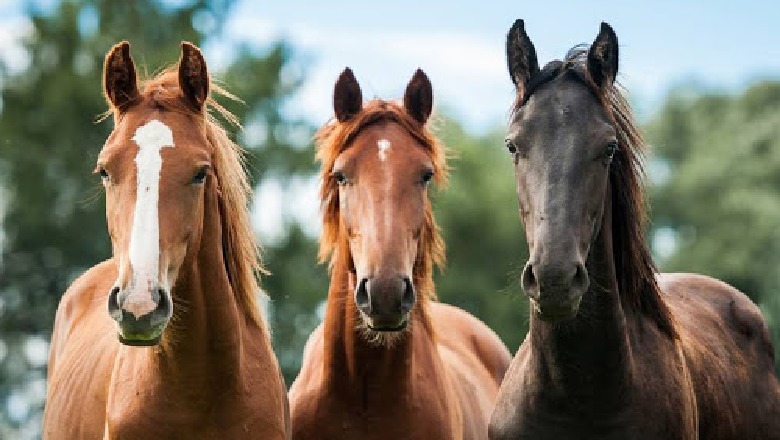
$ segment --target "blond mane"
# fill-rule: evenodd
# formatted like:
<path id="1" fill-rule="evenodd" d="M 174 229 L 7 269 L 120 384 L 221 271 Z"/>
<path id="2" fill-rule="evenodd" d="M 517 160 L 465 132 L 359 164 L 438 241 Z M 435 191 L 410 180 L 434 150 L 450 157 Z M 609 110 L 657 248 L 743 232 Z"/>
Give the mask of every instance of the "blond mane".
<path id="1" fill-rule="evenodd" d="M 319 259 L 321 263 L 330 261 L 330 269 L 333 269 L 334 256 L 338 249 L 348 249 L 342 227 L 339 206 L 338 184 L 331 175 L 334 163 L 339 155 L 348 148 L 359 132 L 367 126 L 383 121 L 396 123 L 406 130 L 429 154 L 432 160 L 434 181 L 437 186 L 442 187 L 446 184 L 448 173 L 445 147 L 426 127 L 418 122 L 407 113 L 401 105 L 391 101 L 376 99 L 364 104 L 360 113 L 344 123 L 334 119 L 319 129 L 315 135 L 316 157 L 321 165 L 321 186 L 320 193 L 322 208 L 322 231 L 319 250 Z M 430 200 L 425 198 L 425 221 L 421 235 L 417 259 L 413 275 L 416 288 L 425 297 L 435 299 L 436 295 L 433 280 L 433 266 L 442 267 L 445 261 L 445 246 L 438 226 L 434 218 Z"/>

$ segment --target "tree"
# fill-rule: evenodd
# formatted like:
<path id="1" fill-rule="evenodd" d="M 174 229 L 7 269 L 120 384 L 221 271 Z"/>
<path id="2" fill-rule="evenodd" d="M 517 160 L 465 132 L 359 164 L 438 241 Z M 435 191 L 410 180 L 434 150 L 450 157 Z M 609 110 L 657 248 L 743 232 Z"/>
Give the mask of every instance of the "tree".
<path id="1" fill-rule="evenodd" d="M 449 163 L 452 169 L 449 187 L 434 194 L 435 215 L 442 229 L 447 246 L 447 268 L 436 278 L 439 300 L 459 306 L 480 318 L 500 336 L 511 352 L 515 352 L 525 337 L 528 327 L 528 299 L 520 287 L 520 274 L 528 257 L 527 246 L 518 210 L 512 162 L 503 144 L 503 129 L 491 130 L 480 136 L 469 135 L 455 120 L 445 119 L 439 134 L 452 153 Z"/>
<path id="2" fill-rule="evenodd" d="M 110 130 L 111 120 L 95 124 L 96 117 L 107 109 L 101 91 L 102 60 L 107 50 L 119 40 L 129 40 L 141 73 L 176 61 L 182 39 L 201 45 L 208 36 L 217 35 L 233 1 L 229 0 L 194 0 L 174 6 L 158 1 L 63 0 L 47 13 L 30 8 L 29 16 L 35 31 L 23 44 L 31 62 L 20 72 L 0 71 L 0 140 L 0 189 L 6 198 L 2 224 L 4 240 L 0 258 L 0 401 L 9 403 L 0 406 L 0 438 L 36 437 L 40 423 L 40 412 L 45 391 L 46 348 L 57 302 L 71 281 L 85 269 L 111 256 L 100 186 L 96 177 L 90 174 L 97 155 Z M 304 123 L 285 120 L 279 112 L 282 102 L 300 85 L 300 77 L 280 73 L 291 60 L 291 49 L 281 42 L 262 52 L 241 48 L 227 71 L 215 75 L 228 80 L 229 88 L 245 99 L 246 105 L 231 104 L 231 108 L 246 124 L 263 125 L 266 134 L 251 141 L 250 167 L 264 172 L 267 165 L 293 172 L 312 167 L 310 159 L 291 146 L 292 134 L 308 130 Z M 253 173 L 255 183 L 263 174 Z"/>
<path id="3" fill-rule="evenodd" d="M 728 282 L 744 292 L 761 307 L 764 316 L 770 326 L 780 368 L 780 205 L 780 82 L 758 82 L 737 96 L 718 93 L 676 91 L 672 93 L 659 113 L 647 126 L 647 136 L 655 150 L 654 166 L 657 183 L 652 192 L 654 233 L 658 244 L 661 236 L 667 242 L 661 251 L 661 267 L 666 270 L 703 273 Z"/>

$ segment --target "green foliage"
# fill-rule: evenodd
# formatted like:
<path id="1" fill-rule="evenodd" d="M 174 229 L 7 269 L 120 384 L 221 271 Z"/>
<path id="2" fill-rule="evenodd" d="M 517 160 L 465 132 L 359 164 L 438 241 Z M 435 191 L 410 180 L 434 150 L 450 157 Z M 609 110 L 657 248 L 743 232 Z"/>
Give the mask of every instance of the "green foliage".
<path id="1" fill-rule="evenodd" d="M 45 378 L 45 342 L 50 336 L 56 304 L 71 281 L 87 268 L 112 255 L 106 229 L 103 197 L 97 176 L 90 175 L 97 155 L 112 126 L 110 119 L 96 125 L 95 120 L 106 108 L 101 85 L 103 57 L 109 48 L 120 40 L 129 40 L 140 75 L 147 78 L 178 59 L 182 39 L 201 45 L 206 35 L 215 36 L 231 4 L 230 0 L 194 0 L 175 7 L 156 1 L 67 0 L 56 4 L 51 12 L 29 12 L 34 32 L 24 43 L 30 62 L 21 73 L 0 69 L 0 185 L 5 213 L 2 223 L 4 241 L 0 256 L 0 400 L 0 438 L 35 436 L 39 426 Z M 237 52 L 236 59 L 224 72 L 216 72 L 247 104 L 227 104 L 247 126 L 262 128 L 252 140 L 241 138 L 250 151 L 249 163 L 256 183 L 264 176 L 269 166 L 291 173 L 314 168 L 309 154 L 290 147 L 292 139 L 309 139 L 311 131 L 306 124 L 285 119 L 280 112 L 283 102 L 300 84 L 301 75 L 290 69 L 291 50 L 281 42 L 261 53 L 243 47 Z"/>
<path id="2" fill-rule="evenodd" d="M 321 320 L 322 316 L 317 313 L 327 299 L 328 281 L 326 265 L 317 265 L 317 244 L 315 239 L 304 234 L 299 225 L 292 223 L 285 238 L 274 246 L 267 249 L 265 261 L 272 275 L 264 278 L 263 286 L 269 292 L 272 302 L 270 318 L 274 348 L 282 369 L 288 387 L 297 375 L 300 368 L 303 349 L 309 335 Z"/>
<path id="3" fill-rule="evenodd" d="M 85 269 L 110 256 L 102 193 L 97 177 L 90 175 L 95 159 L 111 128 L 110 120 L 96 125 L 93 119 L 107 108 L 100 91 L 103 55 L 116 41 L 130 40 L 137 66 L 157 69 L 177 60 L 181 39 L 200 44 L 218 34 L 232 0 L 194 0 L 175 4 L 158 1 L 63 0 L 49 13 L 30 12 L 35 33 L 24 43 L 31 61 L 22 72 L 10 73 L 0 65 L 0 194 L 4 211 L 0 257 L 0 438 L 35 437 L 44 393 L 45 341 L 49 338 L 56 304 L 69 283 Z M 739 96 L 673 93 L 648 128 L 648 138 L 656 149 L 652 170 L 659 183 L 652 189 L 654 234 L 674 236 L 675 249 L 659 261 L 664 269 L 699 272 L 725 280 L 749 294 L 761 306 L 780 349 L 780 109 L 780 83 L 767 82 L 754 85 Z M 447 242 L 447 267 L 435 276 L 439 298 L 470 311 L 494 329 L 514 353 L 527 334 L 528 300 L 519 288 L 519 275 L 528 255 L 517 207 L 511 161 L 502 145 L 503 129 L 476 136 L 465 131 L 455 120 L 444 118 L 438 133 L 452 153 L 450 187 L 433 192 L 435 214 Z M 270 179 L 286 189 L 316 176 L 310 126 L 283 113 L 285 101 L 303 82 L 303 69 L 295 63 L 292 48 L 281 41 L 260 52 L 250 47 L 236 48 L 232 62 L 216 76 L 245 103 L 222 102 L 241 119 L 246 130 L 232 132 L 250 151 L 248 162 L 254 186 Z M 288 385 L 298 373 L 303 346 L 311 330 L 319 323 L 328 287 L 327 268 L 316 264 L 316 240 L 285 213 L 286 233 L 264 248 L 265 264 L 272 274 L 263 278 L 263 286 L 270 295 L 269 317 L 274 345 Z M 10 417 L 10 401 L 31 403 L 28 413 Z M 285 206 L 295 206 L 285 191 Z"/>
<path id="4" fill-rule="evenodd" d="M 674 92 L 655 119 L 648 125 L 647 136 L 654 149 L 656 163 L 670 171 L 668 179 L 661 179 L 653 190 L 653 220 L 655 229 L 670 228 L 676 238 L 676 250 L 660 263 L 664 270 L 704 273 L 728 282 L 744 292 L 759 305 L 772 330 L 776 350 L 780 349 L 780 208 L 780 82 L 762 82 L 754 85 L 738 96 L 700 93 L 692 96 Z"/>
<path id="5" fill-rule="evenodd" d="M 466 133 L 458 123 L 449 118 L 438 133 L 449 148 L 453 157 L 449 162 L 452 169 L 449 187 L 433 195 L 436 218 L 442 228 L 447 246 L 447 268 L 435 279 L 440 300 L 456 305 L 476 315 L 495 331 L 514 353 L 525 337 L 528 324 L 528 299 L 519 287 L 520 273 L 527 259 L 527 249 L 518 211 L 512 162 L 503 142 L 504 130 L 493 130 L 482 136 L 473 136 Z"/>

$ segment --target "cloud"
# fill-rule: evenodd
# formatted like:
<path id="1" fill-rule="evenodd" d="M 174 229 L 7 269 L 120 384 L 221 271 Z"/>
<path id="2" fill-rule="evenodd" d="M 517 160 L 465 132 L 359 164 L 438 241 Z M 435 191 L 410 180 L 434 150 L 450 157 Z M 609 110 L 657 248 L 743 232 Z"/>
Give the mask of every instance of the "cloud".
<path id="1" fill-rule="evenodd" d="M 34 31 L 33 23 L 26 17 L 21 15 L 13 15 L 11 16 L 0 16 L 0 61 L 8 68 L 11 73 L 16 73 L 24 70 L 30 61 L 29 56 L 26 51 L 21 45 L 23 39 L 32 35 Z"/>
<path id="2" fill-rule="evenodd" d="M 254 15 L 243 14 L 232 18 L 226 27 L 229 40 L 247 42 L 263 46 L 282 38 L 290 42 L 300 55 L 311 62 L 307 67 L 306 82 L 291 102 L 290 111 L 296 116 L 302 116 L 317 125 L 324 123 L 332 113 L 331 102 L 332 90 L 336 77 L 347 65 L 354 70 L 360 82 L 365 97 L 399 98 L 416 67 L 422 68 L 432 80 L 437 104 L 444 104 L 471 127 L 479 129 L 502 123 L 512 97 L 510 83 L 505 70 L 503 46 L 478 35 L 440 31 L 423 31 L 409 32 L 380 29 L 328 29 L 294 24 L 284 27 Z"/>

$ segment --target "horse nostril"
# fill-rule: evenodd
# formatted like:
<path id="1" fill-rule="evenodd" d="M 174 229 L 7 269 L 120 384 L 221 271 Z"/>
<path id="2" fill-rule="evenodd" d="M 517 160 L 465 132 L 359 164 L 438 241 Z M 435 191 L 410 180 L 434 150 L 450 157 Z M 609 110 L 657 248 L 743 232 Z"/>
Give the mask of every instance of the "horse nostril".
<path id="1" fill-rule="evenodd" d="M 521 280 L 522 288 L 531 298 L 538 299 L 539 293 L 538 284 L 537 279 L 534 273 L 534 267 L 531 263 L 527 263 L 525 267 L 522 274 Z"/>
<path id="2" fill-rule="evenodd" d="M 109 301 L 114 303 L 118 306 L 119 306 L 118 301 L 118 296 L 120 289 L 118 286 L 114 286 L 111 290 L 109 296 Z"/>
<path id="3" fill-rule="evenodd" d="M 410 312 L 415 302 L 416 296 L 414 287 L 409 277 L 403 277 L 404 291 L 401 303 L 400 304 L 400 310 L 402 313 L 406 313 Z"/>
<path id="4" fill-rule="evenodd" d="M 109 292 L 108 303 L 108 311 L 111 316 L 120 321 L 122 315 L 120 310 L 119 297 L 120 288 L 118 286 L 114 286 Z"/>
<path id="5" fill-rule="evenodd" d="M 371 304 L 367 288 L 368 278 L 362 278 L 356 290 L 355 295 L 355 301 L 357 306 L 359 310 L 368 315 L 372 314 L 371 313 Z"/>
<path id="6" fill-rule="evenodd" d="M 172 307 L 172 301 L 168 293 L 164 289 L 160 288 L 158 291 L 158 295 L 157 310 L 164 313 L 166 316 L 169 315 Z"/>
<path id="7" fill-rule="evenodd" d="M 158 287 L 157 292 L 158 295 L 156 308 L 151 315 L 151 325 L 158 325 L 166 322 L 172 314 L 172 300 L 167 291 Z"/>
<path id="8" fill-rule="evenodd" d="M 587 270 L 583 265 L 578 263 L 576 266 L 574 277 L 573 276 L 571 287 L 578 292 L 582 292 L 586 291 L 589 286 L 589 278 Z"/>

